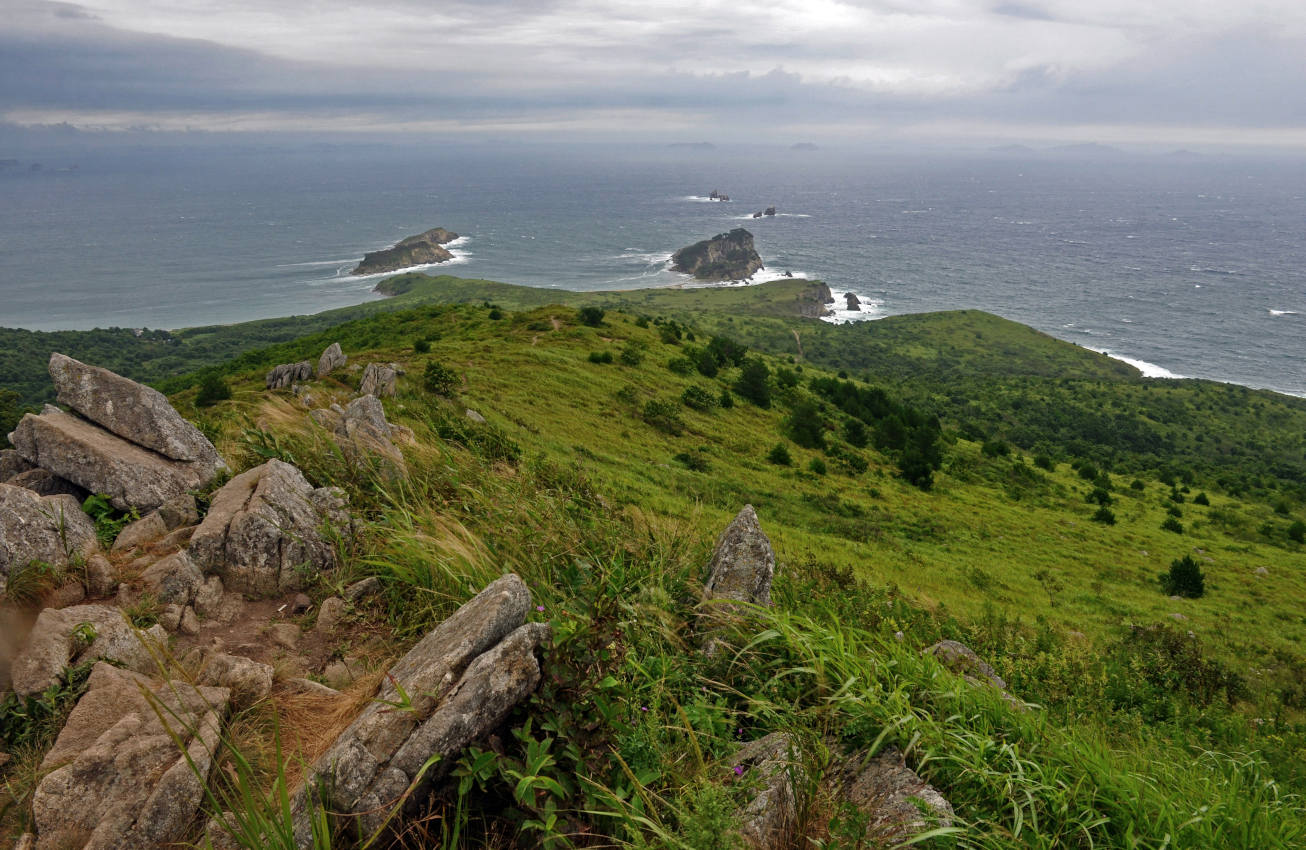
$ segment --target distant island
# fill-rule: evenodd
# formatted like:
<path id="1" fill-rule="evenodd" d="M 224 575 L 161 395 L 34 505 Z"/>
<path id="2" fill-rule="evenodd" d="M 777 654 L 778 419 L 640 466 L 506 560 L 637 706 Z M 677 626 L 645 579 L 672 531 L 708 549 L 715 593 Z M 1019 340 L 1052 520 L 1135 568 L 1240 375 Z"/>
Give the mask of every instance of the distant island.
<path id="1" fill-rule="evenodd" d="M 350 274 L 363 275 L 389 272 L 410 267 L 445 262 L 453 258 L 453 254 L 442 246 L 458 238 L 458 234 L 440 227 L 406 238 L 390 248 L 368 253 Z"/>
<path id="2" fill-rule="evenodd" d="M 819 150 L 818 146 L 814 143 L 810 142 L 801 142 L 791 145 L 790 149 L 794 151 L 814 151 Z"/>
<path id="3" fill-rule="evenodd" d="M 743 280 L 764 267 L 754 247 L 753 234 L 742 228 L 737 228 L 678 250 L 672 257 L 672 270 L 691 275 L 700 280 L 711 281 Z"/>

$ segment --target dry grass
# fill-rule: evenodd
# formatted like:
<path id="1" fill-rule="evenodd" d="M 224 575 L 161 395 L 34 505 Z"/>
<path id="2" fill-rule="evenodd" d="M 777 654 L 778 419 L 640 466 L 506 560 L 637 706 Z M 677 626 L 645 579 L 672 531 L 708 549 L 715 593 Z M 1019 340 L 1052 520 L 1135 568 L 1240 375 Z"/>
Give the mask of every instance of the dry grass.
<path id="1" fill-rule="evenodd" d="M 338 695 L 321 694 L 290 688 L 278 688 L 271 697 L 271 704 L 276 713 L 284 751 L 291 757 L 286 760 L 285 773 L 287 784 L 292 788 L 298 784 L 306 767 L 312 764 L 324 754 L 330 746 L 375 696 L 385 673 L 379 671 L 361 677 Z"/>

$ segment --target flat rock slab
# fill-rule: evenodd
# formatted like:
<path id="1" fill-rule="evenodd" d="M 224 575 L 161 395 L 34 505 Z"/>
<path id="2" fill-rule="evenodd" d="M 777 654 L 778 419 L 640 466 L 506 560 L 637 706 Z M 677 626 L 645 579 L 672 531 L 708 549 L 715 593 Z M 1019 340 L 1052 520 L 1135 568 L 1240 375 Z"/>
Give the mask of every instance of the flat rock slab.
<path id="1" fill-rule="evenodd" d="M 41 768 L 50 771 L 38 785 L 32 796 L 33 819 L 36 825 L 36 850 L 148 850 L 182 839 L 200 805 L 230 696 L 227 688 L 197 687 L 178 681 L 160 683 L 99 663 L 92 671 L 88 691 L 77 704 Z"/>
<path id="2" fill-rule="evenodd" d="M 167 637 L 162 626 L 156 625 L 145 631 L 134 629 L 119 609 L 107 605 L 83 604 L 60 609 L 47 609 L 42 611 L 12 665 L 12 689 L 22 697 L 37 694 L 56 684 L 63 669 L 78 660 L 101 659 L 115 662 L 138 672 L 151 673 L 157 666 L 156 658 L 166 651 Z"/>
<path id="3" fill-rule="evenodd" d="M 98 426 L 62 412 L 49 411 L 39 416 L 26 414 L 11 436 L 11 441 L 25 459 L 91 492 L 107 494 L 116 509 L 151 511 L 165 502 L 207 485 L 216 474 L 216 469 L 206 465 L 174 460 L 128 441 Z"/>
<path id="4" fill-rule="evenodd" d="M 63 495 L 41 497 L 29 489 L 0 483 L 0 590 L 4 587 L 11 571 L 37 561 L 63 567 L 79 556 L 88 556 L 99 549 L 94 524 L 73 498 Z"/>
<path id="5" fill-rule="evenodd" d="M 296 467 L 276 459 L 236 476 L 214 495 L 208 514 L 190 539 L 189 553 L 204 573 L 221 576 L 226 591 L 267 597 L 299 588 L 303 578 L 334 568 L 337 558 L 333 547 L 322 535 L 319 528 L 328 523 L 344 533 L 349 529 L 349 516 L 343 509 L 343 493 L 335 488 L 313 488 Z"/>
<path id="6" fill-rule="evenodd" d="M 315 794 L 332 811 L 364 814 L 363 829 L 380 823 L 390 806 L 405 792 L 431 755 L 441 756 L 424 777 L 425 783 L 434 781 L 449 771 L 457 753 L 501 723 L 513 707 L 536 688 L 541 674 L 535 650 L 551 634 L 546 623 L 524 623 L 530 604 L 530 592 L 519 577 L 509 574 L 495 581 L 433 630 L 392 667 L 381 691 L 312 768 L 296 798 L 296 838 L 302 848 L 310 845 L 308 813 Z M 398 711 L 390 704 L 402 702 L 399 687 L 409 696 L 408 704 Z"/>
<path id="7" fill-rule="evenodd" d="M 225 467 L 211 442 L 193 425 L 181 417 L 162 393 L 105 369 L 85 364 L 55 352 L 49 360 L 49 371 L 57 391 L 58 401 L 115 434 L 173 460 L 192 462 L 206 471 L 210 478 L 221 468 Z"/>

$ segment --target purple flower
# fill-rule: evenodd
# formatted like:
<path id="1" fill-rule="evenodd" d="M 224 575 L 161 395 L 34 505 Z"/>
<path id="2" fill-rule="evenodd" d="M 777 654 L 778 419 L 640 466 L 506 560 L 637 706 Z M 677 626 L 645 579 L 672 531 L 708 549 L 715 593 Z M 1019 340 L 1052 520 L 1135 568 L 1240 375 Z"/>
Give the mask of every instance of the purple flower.
<path id="1" fill-rule="evenodd" d="M 736 776 L 742 776 L 745 771 L 744 767 L 741 765 L 735 765 L 733 769 Z"/>
<path id="2" fill-rule="evenodd" d="M 545 610 L 545 606 L 541 605 L 537 605 L 535 610 L 542 612 Z"/>
<path id="3" fill-rule="evenodd" d="M 640 710 L 644 712 L 646 712 L 650 711 L 649 707 L 647 706 L 641 706 Z"/>

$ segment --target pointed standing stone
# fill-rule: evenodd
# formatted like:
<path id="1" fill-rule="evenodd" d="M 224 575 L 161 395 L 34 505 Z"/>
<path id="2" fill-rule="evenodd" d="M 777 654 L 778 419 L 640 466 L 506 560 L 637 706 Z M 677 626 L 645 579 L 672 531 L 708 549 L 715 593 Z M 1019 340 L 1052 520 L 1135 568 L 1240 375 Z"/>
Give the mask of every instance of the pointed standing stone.
<path id="1" fill-rule="evenodd" d="M 747 504 L 719 537 L 709 565 L 709 577 L 704 589 L 707 599 L 718 598 L 764 606 L 770 605 L 770 592 L 775 570 L 775 558 L 769 539 L 762 530 L 753 506 Z"/>

